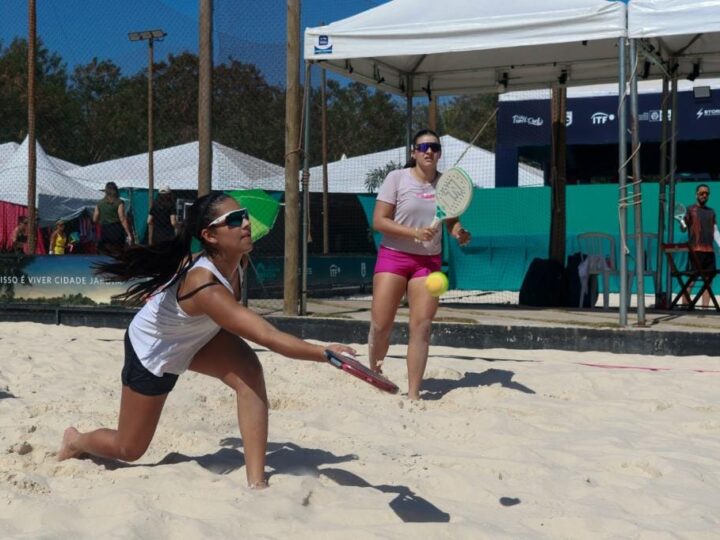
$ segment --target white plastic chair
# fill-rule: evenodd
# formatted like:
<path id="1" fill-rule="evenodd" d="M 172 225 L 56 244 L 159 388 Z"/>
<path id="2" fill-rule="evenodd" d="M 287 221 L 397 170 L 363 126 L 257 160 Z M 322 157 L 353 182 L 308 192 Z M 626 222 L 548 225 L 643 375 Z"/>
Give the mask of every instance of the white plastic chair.
<path id="1" fill-rule="evenodd" d="M 609 279 L 611 275 L 620 276 L 616 264 L 615 242 L 614 237 L 605 233 L 588 232 L 579 234 L 577 238 L 582 258 L 580 266 L 581 280 L 581 289 L 578 307 L 582 307 L 584 295 L 587 291 L 587 282 L 591 283 L 590 297 L 595 298 L 597 284 L 595 280 L 590 279 L 592 275 L 602 275 L 603 289 L 603 309 L 609 309 Z M 587 278 L 583 279 L 584 274 Z"/>
<path id="2" fill-rule="evenodd" d="M 659 275 L 657 267 L 657 233 L 642 233 L 642 241 L 644 257 L 644 267 L 641 274 L 642 278 L 649 277 L 653 277 L 653 290 L 657 291 L 659 280 Z M 630 307 L 632 296 L 631 292 L 633 283 L 636 278 L 637 269 L 635 260 L 636 254 L 636 245 L 637 235 L 631 235 L 627 237 L 631 240 L 629 247 L 628 261 L 633 261 L 628 270 L 628 284 L 627 289 L 628 303 Z"/>

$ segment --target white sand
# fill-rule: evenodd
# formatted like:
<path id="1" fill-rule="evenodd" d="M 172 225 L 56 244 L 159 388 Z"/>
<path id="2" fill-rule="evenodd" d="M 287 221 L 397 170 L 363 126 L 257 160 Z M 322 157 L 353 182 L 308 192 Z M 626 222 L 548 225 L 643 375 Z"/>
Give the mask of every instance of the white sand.
<path id="1" fill-rule="evenodd" d="M 432 347 L 424 401 L 416 403 L 382 393 L 328 365 L 296 362 L 262 351 L 272 408 L 268 463 L 271 488 L 257 493 L 246 489 L 242 443 L 236 425 L 233 394 L 218 382 L 188 372 L 170 396 L 150 451 L 136 464 L 74 460 L 58 463 L 54 456 L 64 428 L 71 423 L 81 429 L 115 425 L 119 399 L 123 333 L 119 330 L 63 327 L 25 323 L 0 323 L 0 537 L 5 538 L 451 538 L 694 538 L 717 538 L 720 530 L 720 373 L 693 370 L 720 370 L 720 359 L 712 357 L 659 357 L 551 351 L 481 350 Z M 385 366 L 387 375 L 405 387 L 404 347 L 394 347 Z M 671 368 L 665 371 L 589 367 L 578 362 Z"/>

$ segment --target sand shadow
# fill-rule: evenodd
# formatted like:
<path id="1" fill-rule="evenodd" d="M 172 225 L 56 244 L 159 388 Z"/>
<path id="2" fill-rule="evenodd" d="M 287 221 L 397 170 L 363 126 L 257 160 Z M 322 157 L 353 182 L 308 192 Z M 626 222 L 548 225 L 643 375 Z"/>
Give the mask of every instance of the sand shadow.
<path id="1" fill-rule="evenodd" d="M 403 522 L 418 523 L 446 523 L 450 521 L 450 515 L 423 498 L 418 496 L 406 486 L 398 485 L 373 485 L 355 474 L 341 469 L 331 468 L 322 468 L 319 473 L 329 478 L 338 484 L 344 486 L 371 488 L 386 493 L 396 494 L 395 498 L 390 501 L 389 506 Z"/>
<path id="2" fill-rule="evenodd" d="M 405 522 L 449 522 L 450 516 L 426 500 L 416 495 L 408 487 L 399 485 L 373 485 L 357 475 L 342 469 L 323 466 L 325 465 L 357 460 L 359 456 L 352 454 L 338 456 L 324 450 L 305 448 L 289 443 L 268 443 L 267 465 L 274 469 L 274 474 L 285 474 L 318 477 L 322 475 L 327 477 L 339 485 L 357 487 L 372 488 L 385 493 L 392 493 L 397 495 L 390 503 L 391 509 Z"/>
<path id="3" fill-rule="evenodd" d="M 193 456 L 188 455 L 178 452 L 171 452 L 159 461 L 155 463 L 130 463 L 117 460 L 100 458 L 93 456 L 88 458 L 96 464 L 103 467 L 107 470 L 112 471 L 120 469 L 140 467 L 152 468 L 160 466 L 171 465 L 189 462 L 195 462 L 205 469 L 216 474 L 228 474 L 243 467 L 245 464 L 244 454 L 238 450 L 233 448 L 222 448 L 215 452 L 203 455 Z"/>
<path id="4" fill-rule="evenodd" d="M 449 522 L 450 516 L 425 499 L 416 495 L 409 487 L 400 485 L 373 485 L 357 475 L 346 470 L 324 466 L 357 460 L 358 456 L 354 454 L 339 455 L 320 449 L 302 447 L 290 442 L 280 443 L 269 442 L 267 449 L 266 465 L 272 469 L 269 478 L 276 474 L 319 477 L 323 475 L 340 485 L 375 489 L 384 493 L 397 494 L 388 506 L 405 522 Z M 196 456 L 190 456 L 177 452 L 171 452 L 158 462 L 149 464 L 127 463 L 121 461 L 90 457 L 91 461 L 111 471 L 119 469 L 139 467 L 155 467 L 190 462 L 195 462 L 207 470 L 216 474 L 228 474 L 244 466 L 245 462 L 244 454 L 239 450 L 243 445 L 240 437 L 230 437 L 221 440 L 219 444 L 224 447 L 213 453 Z"/>
<path id="5" fill-rule="evenodd" d="M 489 362 L 504 362 L 527 363 L 538 363 L 541 361 L 539 360 L 508 358 L 493 358 L 465 355 L 452 354 L 452 355 L 437 353 L 439 354 L 428 354 L 428 358 L 454 359 L 463 360 L 475 360 Z M 388 354 L 385 358 L 391 358 L 404 359 L 407 357 L 400 355 L 394 355 Z"/>
<path id="6" fill-rule="evenodd" d="M 16 398 L 17 396 L 8 391 L 0 390 L 0 400 L 5 399 L 12 398 Z"/>
<path id="7" fill-rule="evenodd" d="M 528 387 L 512 380 L 515 375 L 513 371 L 494 369 L 489 369 L 481 373 L 466 372 L 462 378 L 458 380 L 448 379 L 426 379 L 423 383 L 422 400 L 439 400 L 445 395 L 453 390 L 461 388 L 473 388 L 483 386 L 491 386 L 495 384 L 499 384 L 503 387 L 529 394 L 535 394 L 535 391 Z"/>

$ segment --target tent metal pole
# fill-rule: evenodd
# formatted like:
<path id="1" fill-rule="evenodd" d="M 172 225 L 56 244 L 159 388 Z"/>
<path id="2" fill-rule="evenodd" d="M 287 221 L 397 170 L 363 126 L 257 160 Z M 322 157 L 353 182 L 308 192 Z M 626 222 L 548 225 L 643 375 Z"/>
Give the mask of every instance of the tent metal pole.
<path id="1" fill-rule="evenodd" d="M 409 161 L 411 156 L 412 134 L 413 136 L 412 129 L 413 101 L 412 74 L 407 74 L 406 112 L 406 161 Z"/>
<path id="2" fill-rule="evenodd" d="M 618 40 L 619 83 L 618 100 L 618 154 L 619 168 L 618 172 L 619 192 L 618 212 L 619 220 L 620 238 L 624 240 L 626 233 L 626 227 L 627 211 L 626 206 L 627 184 L 627 172 L 626 168 L 627 154 L 626 138 L 627 116 L 625 99 L 626 95 L 626 38 L 622 37 Z M 627 259 L 623 244 L 619 249 L 620 268 L 619 326 L 623 327 L 627 326 Z"/>
<path id="3" fill-rule="evenodd" d="M 645 310 L 644 277 L 645 259 L 643 236 L 642 209 L 642 181 L 640 165 L 640 154 L 638 96 L 638 57 L 635 39 L 630 39 L 631 76 L 630 81 L 631 103 L 631 134 L 633 186 L 634 224 L 635 250 L 635 270 L 636 284 L 637 322 L 638 326 L 646 325 Z"/>
<path id="4" fill-rule="evenodd" d="M 309 204 L 310 200 L 309 191 L 309 182 L 310 174 L 309 170 L 310 140 L 311 69 L 312 63 L 306 62 L 304 98 L 304 129 L 302 187 L 302 229 L 301 245 L 302 261 L 301 284 L 301 293 L 299 311 L 299 315 L 303 316 L 307 314 L 307 286 L 308 264 L 308 245 L 309 229 L 308 224 L 310 215 L 309 212 Z"/>
<path id="5" fill-rule="evenodd" d="M 670 155 L 669 178 L 669 199 L 668 203 L 669 213 L 674 212 L 675 202 L 675 182 L 677 155 L 676 137 L 677 132 L 677 67 L 674 58 L 673 60 L 673 73 L 671 89 L 671 110 L 670 133 Z M 668 298 L 668 306 L 672 295 L 672 277 L 668 271 L 666 277 L 666 287 Z M 674 223 L 669 222 L 668 227 L 668 243 L 674 243 Z"/>
<path id="6" fill-rule="evenodd" d="M 663 274 L 664 260 L 662 246 L 665 236 L 665 228 L 667 193 L 668 155 L 667 147 L 668 137 L 668 121 L 669 77 L 665 74 L 663 78 L 661 111 L 662 117 L 661 129 L 660 160 L 659 166 L 660 174 L 658 189 L 658 218 L 656 256 L 656 267 L 657 271 L 654 284 L 656 293 L 655 298 L 655 306 L 664 308 L 669 306 L 670 300 L 662 278 Z"/>

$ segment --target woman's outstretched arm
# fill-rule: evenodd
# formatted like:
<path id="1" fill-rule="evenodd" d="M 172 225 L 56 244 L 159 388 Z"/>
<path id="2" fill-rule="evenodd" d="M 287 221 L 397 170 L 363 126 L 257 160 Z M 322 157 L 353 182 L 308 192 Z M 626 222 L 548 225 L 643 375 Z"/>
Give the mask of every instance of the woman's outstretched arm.
<path id="1" fill-rule="evenodd" d="M 224 329 L 289 358 L 322 362 L 326 361 L 324 350 L 329 347 L 337 352 L 345 352 L 355 355 L 356 351 L 350 347 L 338 344 L 334 344 L 327 346 L 313 344 L 280 330 L 251 310 L 241 305 L 225 287 L 220 285 L 205 288 L 183 303 L 183 307 L 189 314 L 196 314 L 205 313 Z"/>

